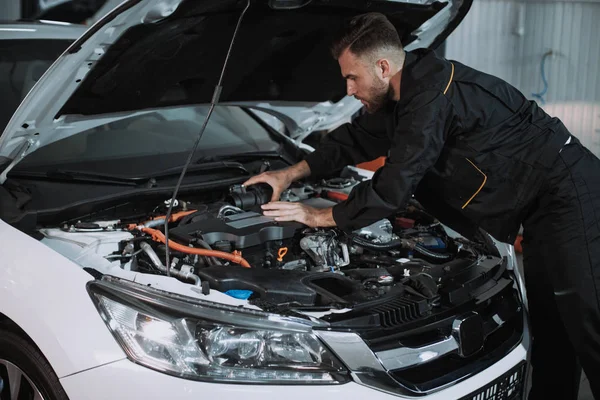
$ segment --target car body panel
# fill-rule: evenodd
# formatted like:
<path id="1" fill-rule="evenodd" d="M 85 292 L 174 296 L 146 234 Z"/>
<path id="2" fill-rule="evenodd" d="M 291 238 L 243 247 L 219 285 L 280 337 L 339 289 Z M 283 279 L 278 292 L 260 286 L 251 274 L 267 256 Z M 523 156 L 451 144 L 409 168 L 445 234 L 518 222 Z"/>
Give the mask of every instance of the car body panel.
<path id="1" fill-rule="evenodd" d="M 352 382 L 337 386 L 284 386 L 219 384 L 193 381 L 167 375 L 129 361 L 100 316 L 86 289 L 86 284 L 94 278 L 83 269 L 106 251 L 94 251 L 94 239 L 83 245 L 91 251 L 78 253 L 78 243 L 58 244 L 62 240 L 68 240 L 67 236 L 36 240 L 0 220 L 0 239 L 4 243 L 0 281 L 0 311 L 27 334 L 48 360 L 71 399 L 142 398 L 164 397 L 181 399 L 216 396 L 224 398 L 263 399 L 269 395 L 300 399 L 310 396 L 333 399 L 390 399 L 399 397 Z M 29 93 L 13 117 L 0 141 L 0 155 L 13 159 L 12 166 L 37 148 L 98 125 L 152 111 L 147 109 L 98 115 L 60 115 L 60 110 L 114 43 L 137 21 L 146 20 L 158 22 L 176 10 L 180 0 L 130 1 L 124 3 L 95 25 L 52 66 Z M 245 105 L 279 117 L 286 123 L 290 137 L 299 147 L 304 137 L 314 131 L 330 129 L 344 122 L 360 109 L 358 101 L 347 97 L 341 102 L 314 102 L 278 104 L 274 102 L 250 102 Z M 526 323 L 522 342 L 492 366 L 455 384 L 430 394 L 426 399 L 437 400 L 462 397 L 485 385 L 528 358 L 530 337 Z M 171 278 L 115 269 L 115 275 L 171 292 L 197 297 L 202 297 L 191 286 Z M 523 280 L 516 266 L 512 245 L 503 249 L 517 277 L 516 284 L 524 294 Z M 234 305 L 248 305 L 245 301 L 236 300 L 222 293 L 214 291 L 208 300 Z M 12 28 L 11 35 L 27 34 L 26 30 Z M 417 47 L 426 34 L 411 43 L 409 49 Z M 0 184 L 6 179 L 7 167 L 0 176 Z"/>
<path id="2" fill-rule="evenodd" d="M 87 27 L 80 25 L 51 21 L 25 22 L 19 22 L 8 21 L 4 22 L 0 22 L 0 40 L 23 39 L 65 39 L 74 41 L 86 31 Z"/>
<path id="3" fill-rule="evenodd" d="M 336 400 L 377 400 L 407 398 L 375 390 L 352 382 L 340 385 L 301 385 L 286 386 L 266 385 L 243 385 L 210 383 L 184 380 L 159 373 L 125 360 L 61 379 L 61 383 L 72 400 L 84 398 L 88 400 L 150 398 L 170 398 L 182 400 L 217 397 L 222 400 L 237 400 L 243 397 L 246 400 L 261 400 L 284 397 L 290 400 L 303 400 L 308 398 Z M 527 351 L 526 347 L 520 345 L 495 364 L 478 374 L 448 388 L 427 396 L 427 400 L 439 400 L 458 399 L 484 386 L 526 359 Z"/>
<path id="4" fill-rule="evenodd" d="M 77 104 L 89 94 L 89 85 L 97 81 L 93 73 L 106 74 L 106 65 L 102 59 L 122 36 L 141 22 L 152 30 L 171 15 L 175 15 L 182 0 L 131 1 L 123 3 L 97 22 L 52 65 L 25 98 L 0 137 L 0 155 L 14 161 L 12 167 L 28 154 L 40 147 L 75 133 L 78 129 L 70 129 L 67 114 L 83 114 L 85 109 L 79 110 Z M 436 24 L 426 21 L 409 37 L 413 39 L 407 48 L 434 45 L 445 38 L 462 19 L 470 7 L 471 0 L 448 0 L 446 7 L 435 15 Z M 332 76 L 330 88 L 321 90 L 320 85 L 313 85 L 316 93 L 305 100 L 317 104 L 322 103 L 326 93 L 332 93 L 332 86 L 339 87 L 344 95 L 343 82 L 337 66 L 332 66 L 333 60 L 328 59 L 328 73 Z M 223 83 L 223 101 L 251 101 L 261 103 L 260 99 L 241 99 L 237 97 L 248 95 L 254 91 L 237 91 L 238 86 L 230 82 L 232 78 L 230 74 Z M 188 8 L 199 7 L 224 7 L 228 4 L 235 8 L 234 2 L 207 1 L 202 3 L 186 3 Z M 210 36 L 222 38 L 220 51 L 224 51 L 231 36 L 226 25 L 223 32 L 210 32 Z M 286 97 L 305 96 L 307 84 L 293 84 Z M 396 1 L 377 1 L 377 7 L 396 10 L 394 3 L 405 6 L 413 1 Z M 141 100 L 140 105 L 127 103 L 129 110 L 120 109 L 121 105 L 117 105 L 113 111 L 138 111 L 150 104 Z M 210 98 L 203 95 L 178 102 L 184 104 L 210 102 Z M 185 66 L 178 66 L 173 72 L 173 79 L 183 79 L 186 73 L 178 68 L 190 68 Z M 312 115 L 304 124 L 326 126 Z M 241 67 L 233 61 L 227 70 L 231 74 L 237 73 Z M 217 56 L 210 71 L 213 75 L 221 62 Z M 298 26 L 306 25 L 306 21 L 297 22 L 301 15 L 292 14 Z M 108 113 L 110 109 L 99 107 L 93 114 Z M 171 65 L 180 65 L 184 61 L 171 60 Z M 0 177 L 0 183 L 5 182 L 7 170 Z M 431 0 L 421 0 L 416 4 L 430 4 Z M 369 5 L 363 1 L 356 1 L 363 8 Z M 319 62 L 326 62 L 320 56 L 327 57 L 325 52 L 318 57 Z M 316 62 L 314 54 L 307 62 Z M 258 84 L 270 78 L 268 74 Z M 258 59 L 255 64 L 266 61 Z M 114 99 L 105 104 L 116 103 Z M 203 80 L 212 80 L 212 75 Z M 303 122 L 296 123 L 301 127 Z M 303 115 L 299 120 L 306 119 Z M 139 96 L 143 99 L 149 96 Z"/>
<path id="5" fill-rule="evenodd" d="M 59 57 L 61 52 L 85 32 L 87 28 L 83 26 L 51 21 L 23 22 L 5 21 L 0 23 L 0 45 L 4 42 L 6 46 L 0 46 L 1 51 L 11 51 L 18 52 L 14 49 L 25 49 L 25 57 L 30 57 L 35 53 L 38 59 L 24 59 L 16 58 L 14 53 L 2 58 L 4 66 L 3 71 L 8 71 L 8 62 L 13 61 L 10 74 L 6 75 L 3 80 L 2 90 L 11 90 L 2 103 L 3 108 L 0 112 L 0 135 L 10 118 L 23 100 L 54 60 Z M 48 41 L 49 45 L 44 47 L 44 51 L 39 52 L 42 41 Z M 20 81 L 15 82 L 13 72 L 18 76 L 23 75 Z"/>
<path id="6" fill-rule="evenodd" d="M 299 144 L 308 136 L 317 131 L 328 131 L 333 129 L 346 122 L 351 122 L 353 118 L 363 107 L 361 102 L 353 97 L 346 96 L 337 102 L 307 103 L 235 103 L 237 104 L 272 115 L 282 122 L 286 128 L 286 133 Z"/>
<path id="7" fill-rule="evenodd" d="M 3 245 L 0 272 L 0 312 L 21 328 L 33 341 L 48 360 L 59 377 L 65 376 L 124 358 L 125 354 L 109 332 L 97 311 L 86 289 L 86 283 L 94 278 L 77 265 L 42 243 L 30 237 L 0 220 L 0 241 Z"/>
<path id="8" fill-rule="evenodd" d="M 103 29 L 99 29 L 87 40 L 75 43 L 78 48 L 76 52 L 67 52 L 51 66 L 27 95 L 13 116 L 0 138 L 0 156 L 4 156 L 14 160 L 10 167 L 5 169 L 0 177 L 0 184 L 6 180 L 6 175 L 17 162 L 36 149 L 44 145 L 69 136 L 63 133 L 66 124 L 68 132 L 69 121 L 65 124 L 64 116 L 58 119 L 54 118 L 64 103 L 69 99 L 81 80 L 91 69 L 92 64 L 98 61 L 111 44 L 125 31 L 132 25 L 128 20 L 155 10 L 155 2 L 147 2 L 135 8 L 130 8 L 119 14 L 113 19 L 106 16 L 102 21 L 111 20 Z"/>

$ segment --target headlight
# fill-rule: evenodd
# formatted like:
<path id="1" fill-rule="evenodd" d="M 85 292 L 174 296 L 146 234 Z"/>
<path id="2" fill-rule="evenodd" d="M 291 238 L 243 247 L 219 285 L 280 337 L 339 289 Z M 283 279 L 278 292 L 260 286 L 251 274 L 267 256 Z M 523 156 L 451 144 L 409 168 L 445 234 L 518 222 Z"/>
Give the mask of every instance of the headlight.
<path id="1" fill-rule="evenodd" d="M 131 360 L 162 372 L 190 379 L 226 382 L 287 384 L 334 384 L 348 381 L 348 375 L 344 367 L 313 333 L 309 321 L 281 317 L 248 310 L 242 311 L 233 307 L 217 305 L 189 298 L 185 298 L 137 285 L 110 278 L 103 281 L 91 282 L 88 287 L 98 309 L 109 328 Z"/>

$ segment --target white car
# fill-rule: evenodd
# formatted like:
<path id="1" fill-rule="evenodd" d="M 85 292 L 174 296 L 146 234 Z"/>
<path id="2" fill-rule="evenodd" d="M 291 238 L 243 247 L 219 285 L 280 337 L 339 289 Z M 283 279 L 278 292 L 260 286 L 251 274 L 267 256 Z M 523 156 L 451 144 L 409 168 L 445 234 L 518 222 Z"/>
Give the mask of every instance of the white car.
<path id="1" fill-rule="evenodd" d="M 0 231 L 0 399 L 123 399 L 174 398 L 266 399 L 271 397 L 341 399 L 521 399 L 525 391 L 530 341 L 524 289 L 511 246 L 497 243 L 482 231 L 467 240 L 412 202 L 405 210 L 355 232 L 308 228 L 297 223 L 277 223 L 261 214 L 259 206 L 270 199 L 269 186 L 240 187 L 251 175 L 293 164 L 311 149 L 302 142 L 310 132 L 326 130 L 350 118 L 359 108 L 345 96 L 338 65 L 328 54 L 326 38 L 344 17 L 370 10 L 384 11 L 400 27 L 407 49 L 438 45 L 455 28 L 471 6 L 471 1 L 256 0 L 251 3 L 234 0 L 128 0 L 94 25 L 64 52 L 28 93 L 0 136 Z M 342 200 L 360 180 L 369 179 L 369 172 L 350 165 L 325 180 L 296 182 L 281 198 L 321 207 Z"/>
<path id="2" fill-rule="evenodd" d="M 21 22 L 9 21 L 0 22 L 0 93 L 0 134 L 3 130 L 15 111 L 26 95 L 52 63 L 80 36 L 86 31 L 84 26 L 52 21 Z"/>

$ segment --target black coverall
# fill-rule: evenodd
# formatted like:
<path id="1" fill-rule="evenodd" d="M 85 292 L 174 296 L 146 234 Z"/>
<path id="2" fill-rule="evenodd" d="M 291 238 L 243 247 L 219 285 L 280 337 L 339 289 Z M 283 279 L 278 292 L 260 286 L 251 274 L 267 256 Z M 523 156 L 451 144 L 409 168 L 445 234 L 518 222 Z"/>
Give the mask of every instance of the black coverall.
<path id="1" fill-rule="evenodd" d="M 524 229 L 524 267 L 534 342 L 532 352 L 533 378 L 530 399 L 575 399 L 579 383 L 578 358 L 589 379 L 595 398 L 600 400 L 600 300 L 600 160 L 590 153 L 566 128 L 559 119 L 551 117 L 505 81 L 475 70 L 455 61 L 449 61 L 428 50 L 407 53 L 401 81 L 400 100 L 373 114 L 366 114 L 330 133 L 316 151 L 305 158 L 314 177 L 326 176 L 345 167 L 386 155 L 386 164 L 375 173 L 372 180 L 363 182 L 353 189 L 348 199 L 333 208 L 333 218 L 340 229 L 349 230 L 365 226 L 402 209 L 412 195 L 442 222 L 467 237 L 471 237 L 479 226 L 500 241 L 513 244 L 521 225 Z"/>

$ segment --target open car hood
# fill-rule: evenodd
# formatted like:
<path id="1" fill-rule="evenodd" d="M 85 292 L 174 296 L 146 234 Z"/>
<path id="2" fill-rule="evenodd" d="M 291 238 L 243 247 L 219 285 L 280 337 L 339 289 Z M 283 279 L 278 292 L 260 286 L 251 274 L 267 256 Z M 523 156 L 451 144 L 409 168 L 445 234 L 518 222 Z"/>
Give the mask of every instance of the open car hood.
<path id="1" fill-rule="evenodd" d="M 289 136 L 300 145 L 307 136 L 317 131 L 328 131 L 346 122 L 350 122 L 363 106 L 361 102 L 353 97 L 346 96 L 337 102 L 328 101 L 319 103 L 291 103 L 287 102 L 277 103 L 256 103 L 252 102 L 246 103 L 236 103 L 242 106 L 250 108 L 266 122 L 274 128 Z M 280 129 L 281 124 L 285 129 Z"/>
<path id="2" fill-rule="evenodd" d="M 211 102 L 238 19 L 247 0 L 129 0 L 124 2 L 95 24 L 53 64 L 26 97 L 7 126 L 0 140 L 0 156 L 12 161 L 0 176 L 0 183 L 4 182 L 7 171 L 28 154 L 41 146 L 62 139 L 109 120 L 156 108 Z M 346 18 L 365 12 L 376 11 L 386 14 L 397 28 L 408 51 L 418 48 L 437 47 L 453 31 L 469 10 L 472 0 L 253 0 L 241 23 L 225 72 L 219 103 L 240 103 L 283 112 L 291 110 L 289 122 L 295 124 L 296 134 L 309 128 L 327 129 L 326 114 L 332 115 L 331 121 L 339 124 L 341 112 L 336 103 L 350 106 L 349 116 L 358 108 L 357 102 L 347 98 L 337 62 L 329 53 L 330 39 Z M 299 104 L 314 111 L 298 112 Z"/>

